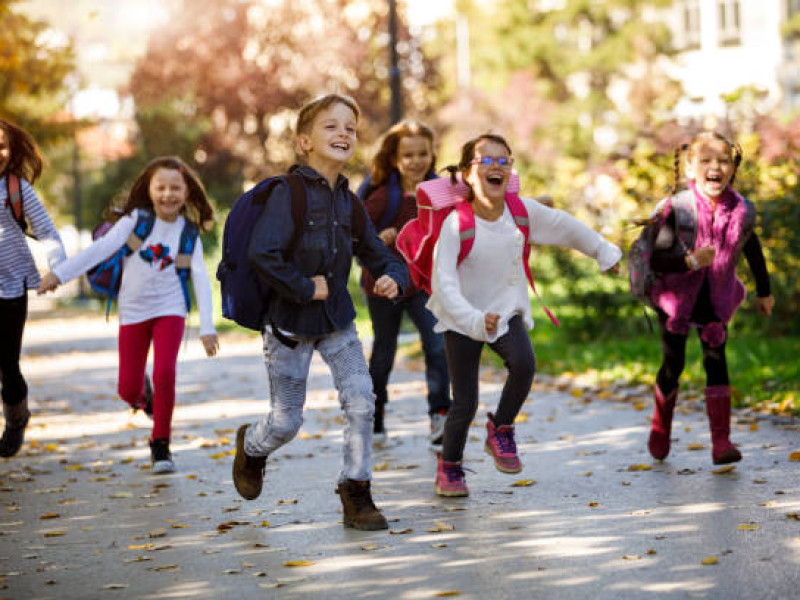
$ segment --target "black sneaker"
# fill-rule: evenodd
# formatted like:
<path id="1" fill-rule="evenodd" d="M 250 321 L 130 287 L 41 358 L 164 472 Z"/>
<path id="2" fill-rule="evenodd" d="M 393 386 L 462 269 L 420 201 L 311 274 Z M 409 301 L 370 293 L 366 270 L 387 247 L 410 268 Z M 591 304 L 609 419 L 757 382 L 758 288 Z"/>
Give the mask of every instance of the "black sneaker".
<path id="1" fill-rule="evenodd" d="M 175 471 L 175 467 L 169 447 L 169 439 L 165 438 L 158 438 L 150 442 L 151 454 L 151 472 L 156 474 L 171 473 Z"/>

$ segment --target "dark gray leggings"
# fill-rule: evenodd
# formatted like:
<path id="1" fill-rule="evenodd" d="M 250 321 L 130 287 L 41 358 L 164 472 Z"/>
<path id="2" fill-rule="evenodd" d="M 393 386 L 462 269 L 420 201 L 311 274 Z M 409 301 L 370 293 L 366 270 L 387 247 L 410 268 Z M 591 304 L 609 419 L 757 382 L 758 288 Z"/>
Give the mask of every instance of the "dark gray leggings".
<path id="1" fill-rule="evenodd" d="M 445 461 L 456 462 L 461 460 L 471 424 L 477 411 L 479 399 L 479 370 L 481 353 L 485 343 L 448 330 L 444 334 L 445 352 L 452 385 L 453 401 L 445 424 L 442 456 Z M 535 375 L 535 355 L 522 318 L 517 315 L 510 320 L 508 332 L 496 341 L 487 345 L 502 358 L 508 374 L 495 415 L 494 422 L 498 425 L 512 424 L 528 395 Z"/>

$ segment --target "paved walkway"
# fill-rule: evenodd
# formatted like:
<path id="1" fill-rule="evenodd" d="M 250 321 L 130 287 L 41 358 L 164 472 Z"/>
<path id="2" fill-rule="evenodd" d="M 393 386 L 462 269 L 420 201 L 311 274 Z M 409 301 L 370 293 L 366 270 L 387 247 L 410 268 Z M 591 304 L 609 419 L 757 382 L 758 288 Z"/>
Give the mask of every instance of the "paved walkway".
<path id="1" fill-rule="evenodd" d="M 339 499 L 333 492 L 340 454 L 341 422 L 335 393 L 323 363 L 313 363 L 306 422 L 298 438 L 268 461 L 265 491 L 260 499 L 246 503 L 235 494 L 230 477 L 235 426 L 260 416 L 266 407 L 266 378 L 258 338 L 224 336 L 219 358 L 205 359 L 195 334 L 181 352 L 173 446 L 178 472 L 160 476 L 149 474 L 148 421 L 142 414 L 132 416 L 114 395 L 116 370 L 115 325 L 95 316 L 32 320 L 26 332 L 24 368 L 30 383 L 34 418 L 21 456 L 0 462 L 0 598 L 382 598 L 413 599 L 452 596 L 480 599 L 798 598 L 800 572 L 800 463 L 788 460 L 800 447 L 797 425 L 739 413 L 733 436 L 746 459 L 730 472 L 716 474 L 709 455 L 707 423 L 696 402 L 686 401 L 676 420 L 674 450 L 668 462 L 654 464 L 645 451 L 649 402 L 644 391 L 588 390 L 552 381 L 535 385 L 517 428 L 524 470 L 514 477 L 497 472 L 482 450 L 484 414 L 496 404 L 501 379 L 489 371 L 485 373 L 480 414 L 466 450 L 470 498 L 442 500 L 433 494 L 434 455 L 427 446 L 424 389 L 419 365 L 407 361 L 394 376 L 388 415 L 389 444 L 375 455 L 374 497 L 390 520 L 390 532 L 365 533 L 342 528 Z"/>

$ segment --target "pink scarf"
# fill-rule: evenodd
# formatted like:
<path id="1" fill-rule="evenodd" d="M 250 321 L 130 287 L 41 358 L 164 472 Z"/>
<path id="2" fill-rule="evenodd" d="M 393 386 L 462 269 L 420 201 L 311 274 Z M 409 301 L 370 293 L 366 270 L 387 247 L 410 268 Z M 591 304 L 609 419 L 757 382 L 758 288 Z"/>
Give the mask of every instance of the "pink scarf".
<path id="1" fill-rule="evenodd" d="M 686 335 L 692 323 L 690 319 L 705 277 L 708 276 L 712 307 L 719 321 L 705 325 L 701 333 L 702 339 L 712 346 L 719 346 L 726 340 L 724 324 L 728 323 L 746 295 L 745 287 L 736 274 L 736 263 L 744 242 L 745 224 L 748 208 L 745 200 L 730 187 L 726 188 L 713 211 L 709 202 L 697 190 L 692 181 L 690 185 L 695 197 L 697 210 L 697 234 L 695 248 L 713 245 L 717 251 L 711 266 L 692 271 L 667 274 L 657 279 L 653 287 L 653 300 L 668 316 L 666 323 L 667 329 L 673 333 Z"/>

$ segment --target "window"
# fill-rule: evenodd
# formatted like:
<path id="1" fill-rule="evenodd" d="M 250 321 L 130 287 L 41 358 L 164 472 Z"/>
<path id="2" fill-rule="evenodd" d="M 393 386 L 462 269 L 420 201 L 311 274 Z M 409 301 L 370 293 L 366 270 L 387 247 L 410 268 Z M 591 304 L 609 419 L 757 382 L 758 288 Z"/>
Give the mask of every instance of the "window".
<path id="1" fill-rule="evenodd" d="M 681 16 L 681 24 L 683 31 L 683 49 L 688 50 L 699 49 L 701 45 L 700 12 L 699 0 L 684 0 L 680 6 Z"/>
<path id="2" fill-rule="evenodd" d="M 739 0 L 718 0 L 718 20 L 719 42 L 721 46 L 730 46 L 739 45 L 741 41 L 740 8 L 740 4 Z"/>

